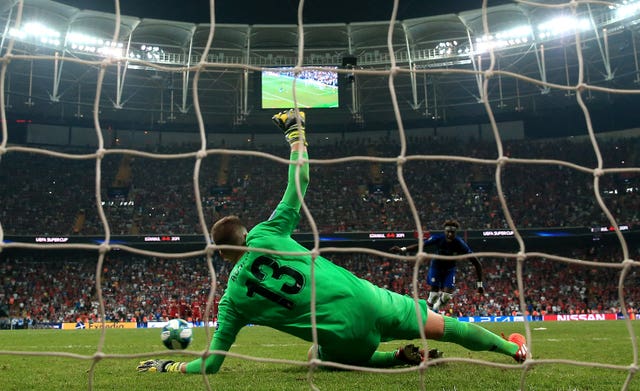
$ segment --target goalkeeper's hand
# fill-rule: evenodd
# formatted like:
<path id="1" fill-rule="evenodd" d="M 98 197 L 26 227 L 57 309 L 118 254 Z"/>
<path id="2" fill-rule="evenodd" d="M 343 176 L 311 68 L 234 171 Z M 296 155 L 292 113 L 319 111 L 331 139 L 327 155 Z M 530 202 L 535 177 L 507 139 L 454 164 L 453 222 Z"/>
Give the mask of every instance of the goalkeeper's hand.
<path id="1" fill-rule="evenodd" d="M 482 281 L 478 281 L 477 284 L 477 292 L 480 294 L 484 294 L 484 288 L 483 283 Z"/>
<path id="2" fill-rule="evenodd" d="M 305 114 L 303 111 L 299 111 L 299 116 L 297 116 L 294 109 L 290 109 L 290 110 L 279 112 L 272 117 L 272 121 L 284 132 L 285 138 L 289 144 L 291 144 L 300 141 L 307 145 L 305 131 Z"/>
<path id="3" fill-rule="evenodd" d="M 150 359 L 152 360 L 141 361 L 136 368 L 138 372 L 181 372 L 180 368 L 183 363 L 169 360 Z"/>

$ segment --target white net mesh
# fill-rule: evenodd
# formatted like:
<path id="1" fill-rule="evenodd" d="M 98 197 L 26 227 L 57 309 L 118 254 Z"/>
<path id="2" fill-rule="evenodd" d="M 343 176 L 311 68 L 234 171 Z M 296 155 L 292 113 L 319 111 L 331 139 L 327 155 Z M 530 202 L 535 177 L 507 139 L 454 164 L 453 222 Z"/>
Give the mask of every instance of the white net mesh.
<path id="1" fill-rule="evenodd" d="M 640 90 L 591 84 L 585 74 L 584 31 L 579 27 L 567 27 L 571 33 L 562 40 L 566 50 L 575 51 L 576 67 L 565 67 L 567 84 L 560 84 L 547 81 L 546 69 L 538 79 L 498 67 L 495 51 L 508 49 L 509 41 L 522 38 L 495 35 L 501 18 L 488 16 L 486 0 L 482 5 L 483 40 L 474 40 L 476 55 L 467 55 L 474 69 L 457 68 L 446 62 L 438 66 L 413 66 L 398 62 L 394 45 L 394 27 L 388 28 L 386 66 L 375 68 L 338 69 L 340 75 L 383 76 L 388 80 L 389 106 L 393 109 L 398 146 L 397 156 L 381 157 L 374 154 L 310 160 L 311 165 L 320 171 L 327 167 L 361 163 L 395 169 L 399 188 L 419 237 L 425 234 L 424 206 L 415 201 L 407 172 L 415 173 L 412 164 L 432 162 L 450 162 L 490 169 L 495 181 L 498 211 L 517 243 L 515 251 L 487 251 L 474 254 L 484 258 L 505 259 L 510 268 L 515 268 L 519 308 L 526 308 L 527 277 L 523 271 L 528 260 L 540 258 L 581 268 L 612 269 L 620 272 L 617 287 L 620 310 L 624 316 L 633 353 L 633 362 L 628 365 L 615 365 L 588 360 L 578 361 L 556 358 L 538 359 L 530 322 L 525 319 L 524 327 L 533 357 L 523 367 L 475 359 L 445 358 L 447 362 L 463 361 L 486 366 L 522 371 L 521 389 L 527 389 L 527 373 L 538 366 L 549 365 L 588 366 L 626 372 L 628 376 L 620 388 L 628 390 L 638 366 L 638 348 L 634 330 L 627 308 L 625 281 L 639 263 L 633 260 L 627 240 L 621 231 L 616 217 L 603 197 L 602 179 L 611 176 L 640 174 L 640 167 L 607 166 L 585 100 L 596 92 L 614 95 L 639 94 Z M 276 163 L 283 171 L 289 161 L 277 154 L 261 152 L 252 149 L 208 148 L 207 126 L 202 109 L 200 77 L 209 70 L 220 68 L 256 72 L 263 70 L 261 66 L 209 61 L 212 42 L 216 33 L 215 14 L 211 11 L 211 25 L 205 49 L 198 55 L 199 60 L 180 68 L 137 58 L 126 58 L 128 64 L 154 72 L 164 72 L 179 76 L 188 71 L 194 75 L 190 84 L 194 111 L 199 131 L 196 147 L 185 153 L 155 153 L 142 150 L 108 147 L 101 114 L 104 109 L 102 88 L 107 70 L 121 69 L 123 58 L 115 56 L 66 57 L 65 61 L 77 63 L 96 70 L 94 103 L 91 109 L 97 147 L 93 153 L 77 154 L 9 142 L 9 124 L 3 119 L 0 158 L 15 154 L 34 154 L 75 161 L 95 162 L 95 178 L 92 196 L 104 241 L 96 244 L 36 243 L 5 241 L 5 228 L 13 224 L 9 221 L 0 221 L 0 250 L 26 249 L 51 251 L 65 249 L 87 250 L 99 253 L 95 266 L 95 290 L 99 304 L 99 319 L 106 320 L 103 275 L 106 256 L 117 250 L 141 256 L 174 259 L 206 258 L 211 284 L 203 319 L 212 319 L 218 277 L 213 258 L 215 250 L 235 247 L 213 245 L 208 232 L 213 219 L 201 201 L 206 198 L 201 189 L 203 163 L 208 157 L 233 169 L 231 157 L 254 157 L 258 160 Z M 128 156 L 144 161 L 192 162 L 193 169 L 181 174 L 182 178 L 193 178 L 190 183 L 197 216 L 197 224 L 204 246 L 189 252 L 159 252 L 113 242 L 113 215 L 105 211 L 103 170 L 108 156 Z M 605 263 L 546 252 L 530 251 L 512 214 L 512 206 L 506 196 L 508 186 L 518 187 L 523 184 L 508 182 L 511 173 L 537 166 L 559 166 L 561 172 L 577 172 L 594 177 L 587 186 L 616 238 L 618 255 L 615 262 Z M 396 82 L 400 79 L 438 76 L 474 78 L 478 85 L 477 103 L 483 106 L 496 149 L 495 157 L 487 158 L 449 154 L 411 154 Z M 516 86 L 532 86 L 546 93 L 560 91 L 571 95 L 584 118 L 584 132 L 595 156 L 596 165 L 586 166 L 559 159 L 511 157 L 504 147 L 499 125 L 495 118 L 497 103 L 502 104 L 502 89 L 496 90 L 498 82 L 506 79 L 517 81 Z M 321 245 L 319 225 L 324 223 L 315 219 L 314 206 L 303 202 L 304 223 L 313 234 L 312 254 L 363 254 L 406 262 L 412 267 L 411 293 L 416 297 L 422 297 L 420 278 L 427 259 L 447 257 L 426 253 L 421 242 L 416 256 L 401 256 L 365 247 L 332 247 Z M 13 61 L 47 62 L 54 69 L 59 60 L 58 55 L 16 52 L 14 46 L 21 36 L 8 34 L 9 26 L 5 32 L 0 79 L 0 103 L 2 118 L 7 118 L 8 72 Z M 88 355 L 71 354 L 60 351 L 0 351 L 2 355 L 57 356 L 91 361 L 88 384 L 93 389 L 97 364 L 107 358 L 134 359 L 167 354 L 167 351 L 132 354 L 110 354 L 105 349 L 106 327 L 95 351 Z M 593 6 L 610 3 L 580 1 L 539 3 L 522 1 L 518 4 L 536 7 L 540 13 L 561 10 L 565 18 L 581 16 Z M 304 4 L 303 0 L 298 7 L 297 58 L 293 72 L 322 68 L 305 63 Z M 249 360 L 308 366 L 310 387 L 315 390 L 314 375 L 318 368 L 319 360 L 299 361 L 260 358 L 229 352 L 218 353 Z M 325 362 L 324 365 L 360 371 L 381 373 L 431 370 L 431 363 L 427 362 L 418 368 L 388 369 L 365 368 Z M 12 7 L 11 28 L 19 31 L 22 24 L 23 1 L 19 1 Z M 424 112 L 438 120 L 445 110 L 435 103 L 435 97 L 424 99 L 431 104 Z M 119 2 L 115 1 L 115 28 L 112 41 L 119 42 L 121 21 Z M 544 44 L 531 46 L 542 60 L 538 65 L 545 64 Z M 389 26 L 395 26 L 399 2 L 395 0 Z M 606 46 L 606 35 L 590 42 Z M 189 351 L 183 354 L 202 357 L 206 352 Z M 212 389 L 207 376 L 203 376 L 206 389 Z M 595 34 L 606 34 L 606 30 L 595 27 Z M 207 325 L 207 334 L 211 339 L 213 331 Z M 423 376 L 422 389 L 429 382 Z M 633 33 L 631 39 L 635 49 L 636 38 Z M 533 181 L 544 181 L 544 178 L 528 178 Z M 609 49 L 602 47 L 607 58 Z M 519 94 L 516 106 L 521 108 Z M 253 216 L 258 220 L 267 216 Z"/>

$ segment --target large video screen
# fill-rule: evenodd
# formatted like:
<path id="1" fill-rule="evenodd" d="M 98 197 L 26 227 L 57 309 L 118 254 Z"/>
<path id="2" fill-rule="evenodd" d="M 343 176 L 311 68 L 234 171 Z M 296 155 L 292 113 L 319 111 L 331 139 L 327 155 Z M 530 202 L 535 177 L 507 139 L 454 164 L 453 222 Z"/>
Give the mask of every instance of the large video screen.
<path id="1" fill-rule="evenodd" d="M 294 107 L 293 90 L 295 78 L 296 99 L 299 108 L 339 108 L 338 75 L 337 68 L 328 68 L 321 70 L 304 70 L 296 75 L 293 69 L 275 68 L 263 70 L 261 76 L 261 108 L 266 109 L 285 109 Z"/>

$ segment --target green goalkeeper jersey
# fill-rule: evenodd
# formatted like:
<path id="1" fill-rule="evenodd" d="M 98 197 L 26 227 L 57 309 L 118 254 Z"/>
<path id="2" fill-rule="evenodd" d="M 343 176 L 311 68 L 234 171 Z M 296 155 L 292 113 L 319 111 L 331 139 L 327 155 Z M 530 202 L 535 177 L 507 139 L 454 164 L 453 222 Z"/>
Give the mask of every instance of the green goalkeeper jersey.
<path id="1" fill-rule="evenodd" d="M 395 339 L 413 339 L 419 337 L 414 300 L 410 297 L 400 295 L 378 287 L 368 281 L 357 277 L 347 270 L 320 256 L 313 259 L 309 251 L 290 237 L 300 218 L 300 203 L 295 188 L 295 165 L 290 165 L 287 191 L 270 218 L 251 229 L 247 236 L 246 243 L 252 250 L 245 253 L 229 274 L 228 286 L 218 306 L 218 326 L 211 345 L 212 350 L 228 351 L 241 328 L 248 324 L 264 325 L 312 342 L 311 302 L 312 276 L 312 264 L 314 269 L 316 290 L 316 321 L 320 348 L 328 357 L 339 356 L 345 361 L 357 362 L 369 359 L 381 341 Z M 224 355 L 213 355 L 207 359 L 206 368 L 208 373 L 216 373 L 224 360 Z M 308 182 L 308 163 L 300 167 L 300 183 L 304 195 Z M 187 364 L 187 372 L 200 372 L 200 359 Z M 260 249 L 303 254 L 291 255 L 264 252 Z M 426 306 L 422 303 L 422 319 L 426 322 Z M 292 153 L 291 160 L 297 160 L 297 153 Z"/>

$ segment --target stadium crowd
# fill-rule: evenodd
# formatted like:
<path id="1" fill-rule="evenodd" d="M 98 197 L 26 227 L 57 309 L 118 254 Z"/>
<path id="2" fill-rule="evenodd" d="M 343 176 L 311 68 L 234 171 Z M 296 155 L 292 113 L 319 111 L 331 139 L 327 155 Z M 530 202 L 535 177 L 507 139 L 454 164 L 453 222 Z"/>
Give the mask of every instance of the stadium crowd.
<path id="1" fill-rule="evenodd" d="M 327 159 L 352 156 L 396 157 L 401 147 L 391 140 L 361 140 L 348 143 L 314 147 L 310 158 L 320 160 L 312 166 L 312 181 L 306 200 L 318 228 L 323 233 L 381 230 L 411 230 L 415 225 L 406 196 L 400 187 L 395 164 L 360 160 L 326 163 Z M 104 229 L 96 204 L 96 159 L 67 159 L 27 153 L 9 153 L 4 155 L 0 169 L 0 220 L 6 235 L 103 235 Z M 409 140 L 407 155 L 416 156 L 403 164 L 403 175 L 425 229 L 437 229 L 446 218 L 454 215 L 467 229 L 508 228 L 497 190 L 495 161 L 497 156 L 495 144 L 478 141 L 460 142 L 438 139 L 417 138 Z M 107 154 L 99 166 L 101 182 L 100 197 L 111 233 L 115 235 L 142 234 L 200 234 L 193 180 L 195 158 L 156 159 L 137 157 L 131 159 L 127 171 L 122 168 L 125 155 Z M 609 225 L 609 221 L 595 199 L 593 174 L 553 163 L 535 164 L 512 163 L 508 161 L 500 167 L 500 181 L 510 213 L 518 227 L 582 227 Z M 269 214 L 279 200 L 281 187 L 285 179 L 278 168 L 279 162 L 262 156 L 229 155 L 211 155 L 203 160 L 197 179 L 206 220 L 209 226 L 221 215 L 238 214 L 251 226 Z M 505 155 L 510 158 L 531 159 L 558 159 L 590 169 L 597 167 L 596 155 L 590 141 L 563 139 L 550 141 L 509 141 L 504 144 Z M 619 224 L 635 225 L 640 221 L 640 178 L 638 173 L 609 173 L 599 178 L 599 193 Z M 599 144 L 605 168 L 640 167 L 640 138 L 602 140 Z M 486 159 L 484 163 L 439 159 L 441 155 Z M 198 149 L 193 145 L 193 149 L 172 147 L 158 151 L 166 155 Z M 280 157 L 282 147 L 265 147 L 255 149 Z M 304 217 L 298 231 L 310 231 L 310 224 Z"/>
<path id="2" fill-rule="evenodd" d="M 566 314 L 621 313 L 617 283 L 620 273 L 618 268 L 587 266 L 538 258 L 527 258 L 523 270 L 524 293 L 527 309 L 520 308 L 516 276 L 516 261 L 512 259 L 483 259 L 485 295 L 476 294 L 474 274 L 465 260 L 459 263 L 457 290 L 453 300 L 441 311 L 452 316 L 484 316 Z M 54 252 L 46 255 L 2 254 L 0 292 L 0 322 L 0 327 L 8 327 L 12 319 L 31 326 L 53 323 L 82 321 L 90 323 L 101 321 L 96 271 L 97 258 L 77 253 L 60 253 Z M 212 280 L 205 259 L 166 259 L 128 254 L 119 252 L 106 257 L 101 269 L 100 287 L 107 321 L 135 321 L 141 323 L 155 320 L 159 321 L 179 317 L 195 321 L 203 321 Z M 412 294 L 413 263 L 385 258 L 365 253 L 334 253 L 330 257 L 333 261 L 375 284 L 403 294 Z M 619 264 L 621 255 L 606 248 L 593 247 L 586 250 L 566 248 L 559 254 L 577 259 Z M 640 273 L 633 271 L 623 280 L 627 311 L 634 314 L 640 306 Z M 225 290 L 230 265 L 215 256 L 213 262 L 217 282 L 215 303 L 209 314 L 215 314 L 217 301 Z M 421 297 L 426 297 L 428 290 L 425 280 L 427 267 L 423 265 L 419 271 L 418 292 Z M 640 256 L 640 247 L 634 247 L 632 257 Z"/>
<path id="3" fill-rule="evenodd" d="M 67 159 L 40 154 L 11 152 L 3 155 L 0 168 L 0 222 L 5 235 L 101 235 L 105 232 L 96 204 L 102 204 L 112 235 L 201 234 L 194 188 L 195 158 L 155 159 L 108 153 L 96 166 L 96 159 Z M 211 281 L 205 259 L 177 259 L 147 258 L 122 252 L 109 253 L 101 269 L 100 287 L 96 283 L 96 256 L 79 253 L 4 252 L 0 253 L 0 321 L 18 320 L 25 325 L 78 320 L 100 321 L 99 288 L 104 302 L 106 319 L 146 321 L 178 317 L 203 319 Z M 400 188 L 396 164 L 363 159 L 327 160 L 349 156 L 397 157 L 401 146 L 392 140 L 361 140 L 314 147 L 312 152 L 311 183 L 305 201 L 321 233 L 414 229 L 414 221 L 405 195 Z M 524 283 L 527 308 L 519 307 L 514 260 L 505 259 L 483 259 L 486 292 L 483 296 L 475 295 L 473 273 L 465 273 L 466 264 L 461 263 L 456 296 L 445 311 L 454 316 L 478 316 L 522 314 L 620 312 L 617 268 L 595 267 L 531 258 L 524 264 Z M 403 162 L 402 172 L 425 229 L 439 229 L 444 220 L 453 216 L 463 223 L 463 229 L 507 228 L 496 181 L 496 144 L 477 141 L 464 142 L 434 138 L 411 138 L 406 155 L 416 157 Z M 609 222 L 594 196 L 594 174 L 551 162 L 527 165 L 508 160 L 499 166 L 500 184 L 517 228 L 609 226 Z M 223 215 L 238 214 L 250 227 L 269 215 L 280 199 L 285 180 L 279 162 L 266 156 L 230 155 L 211 155 L 203 160 L 197 179 L 207 226 Z M 597 168 L 597 158 L 590 141 L 566 139 L 547 141 L 505 141 L 504 154 L 511 159 L 557 159 L 587 168 Z M 347 255 L 339 253 L 330 258 L 360 276 L 401 293 L 412 293 L 412 264 L 360 253 Z M 597 189 L 616 221 L 633 227 L 640 223 L 640 176 L 636 173 L 621 172 L 600 176 Z M 640 138 L 599 140 L 604 168 L 640 167 Z M 563 250 L 568 257 L 608 263 L 621 261 L 621 255 L 607 248 L 567 248 Z M 633 311 L 640 302 L 639 274 L 633 270 L 625 279 L 626 306 Z M 224 290 L 230 266 L 216 258 L 217 299 Z M 165 155 L 197 150 L 197 145 L 156 150 Z M 427 293 L 425 265 L 420 271 L 418 291 L 423 298 Z M 255 150 L 281 157 L 282 147 L 263 146 Z M 303 216 L 298 232 L 310 232 L 310 222 Z M 443 155 L 484 159 L 480 161 L 441 159 Z M 96 178 L 99 169 L 100 200 L 96 199 Z M 639 254 L 637 246 L 630 257 L 637 259 Z M 85 150 L 66 151 L 79 154 L 93 152 Z"/>

